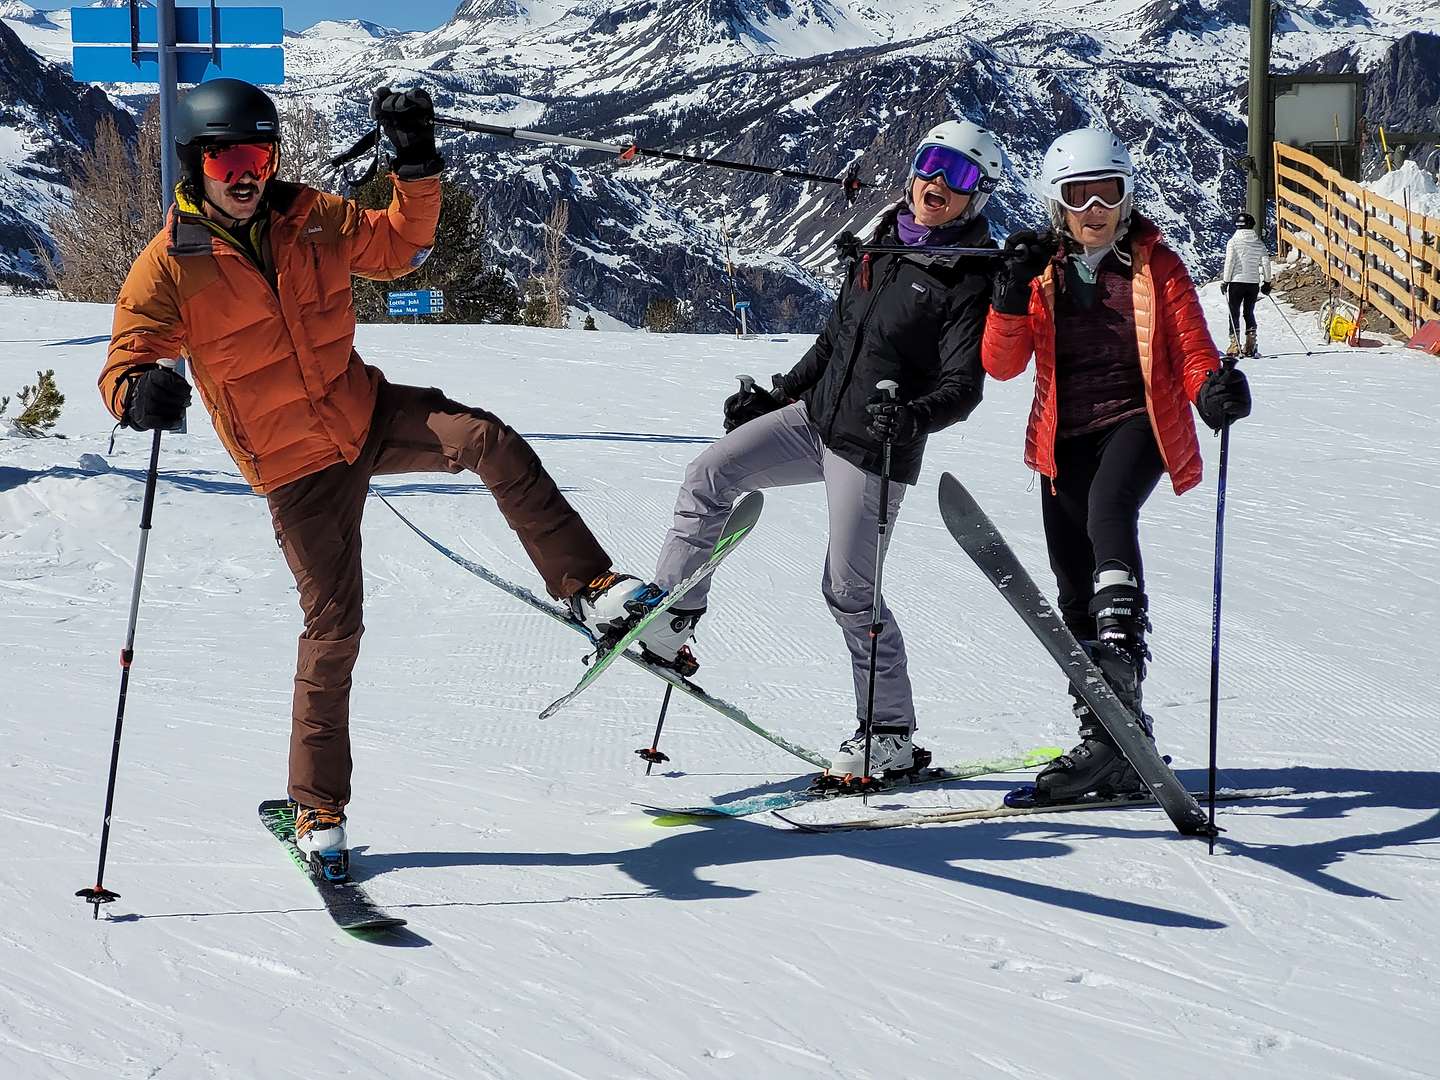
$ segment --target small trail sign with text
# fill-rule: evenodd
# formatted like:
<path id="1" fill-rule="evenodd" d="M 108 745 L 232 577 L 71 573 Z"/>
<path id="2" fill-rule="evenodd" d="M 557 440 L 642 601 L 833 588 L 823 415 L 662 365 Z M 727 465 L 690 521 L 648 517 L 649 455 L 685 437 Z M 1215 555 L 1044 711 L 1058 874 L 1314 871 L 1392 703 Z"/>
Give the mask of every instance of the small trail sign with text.
<path id="1" fill-rule="evenodd" d="M 391 317 L 437 315 L 443 314 L 445 307 L 443 291 L 437 290 L 420 290 L 418 291 L 391 292 L 387 293 L 388 313 Z"/>

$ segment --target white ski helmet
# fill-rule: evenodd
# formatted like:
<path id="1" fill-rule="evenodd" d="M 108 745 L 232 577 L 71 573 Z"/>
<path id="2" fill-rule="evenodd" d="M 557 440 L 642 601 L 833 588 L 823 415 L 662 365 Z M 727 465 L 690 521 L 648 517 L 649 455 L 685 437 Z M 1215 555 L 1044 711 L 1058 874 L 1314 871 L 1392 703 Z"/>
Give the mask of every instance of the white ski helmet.
<path id="1" fill-rule="evenodd" d="M 944 121 L 930 130 L 917 146 L 907 182 L 906 199 L 908 203 L 912 183 L 916 176 L 915 163 L 924 149 L 931 146 L 942 146 L 956 151 L 970 159 L 980 167 L 981 183 L 970 192 L 971 201 L 959 220 L 967 220 L 978 215 L 1003 176 L 1003 155 L 991 131 L 967 119 Z"/>
<path id="2" fill-rule="evenodd" d="M 1111 132 L 1097 128 L 1083 128 L 1063 134 L 1052 143 L 1043 159 L 1041 173 L 1041 194 L 1047 199 L 1053 223 L 1063 226 L 1065 202 L 1062 195 L 1062 186 L 1073 180 L 1118 177 L 1122 182 L 1123 200 L 1119 209 L 1122 227 L 1129 222 L 1133 203 L 1134 177 L 1133 161 L 1126 146 Z"/>

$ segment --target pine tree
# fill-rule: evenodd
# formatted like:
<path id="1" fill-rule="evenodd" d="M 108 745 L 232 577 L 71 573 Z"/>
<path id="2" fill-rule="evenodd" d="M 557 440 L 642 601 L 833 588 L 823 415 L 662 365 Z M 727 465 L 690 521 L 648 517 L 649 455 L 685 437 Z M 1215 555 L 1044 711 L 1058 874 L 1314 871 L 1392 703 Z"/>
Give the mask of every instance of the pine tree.
<path id="1" fill-rule="evenodd" d="M 551 305 L 546 284 L 541 277 L 533 276 L 526 279 L 523 291 L 523 303 L 520 320 L 525 326 L 540 327 L 550 326 Z"/>
<path id="2" fill-rule="evenodd" d="M 588 331 L 597 331 L 598 327 L 592 314 L 587 314 L 582 329 Z"/>
<path id="3" fill-rule="evenodd" d="M 514 324 L 521 321 L 520 295 L 503 270 L 486 262 L 486 218 L 475 196 L 461 184 L 442 177 L 442 208 L 433 249 L 427 260 L 414 272 L 394 282 L 378 282 L 357 278 L 352 283 L 357 320 L 364 322 L 389 322 L 387 292 L 394 290 L 438 290 L 444 292 L 444 313 L 427 318 L 433 322 Z M 388 176 L 382 174 L 359 188 L 354 196 L 361 206 L 370 210 L 387 208 L 394 192 Z"/>
<path id="4" fill-rule="evenodd" d="M 37 371 L 36 384 L 22 387 L 18 396 L 19 403 L 23 408 L 13 422 L 16 428 L 26 435 L 37 437 L 41 436 L 54 427 L 66 398 L 58 391 L 53 370 Z M 10 399 L 4 396 L 0 401 L 0 415 L 5 411 Z"/>

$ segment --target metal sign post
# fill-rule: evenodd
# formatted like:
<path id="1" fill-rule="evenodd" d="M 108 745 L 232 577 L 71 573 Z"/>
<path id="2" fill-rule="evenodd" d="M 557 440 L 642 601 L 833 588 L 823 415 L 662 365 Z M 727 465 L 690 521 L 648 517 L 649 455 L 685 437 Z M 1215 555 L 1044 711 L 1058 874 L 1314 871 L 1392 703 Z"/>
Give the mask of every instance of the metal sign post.
<path id="1" fill-rule="evenodd" d="M 126 8 L 72 8 L 72 76 L 78 82 L 105 83 L 157 83 L 161 140 L 162 217 L 169 213 L 180 173 L 174 138 L 174 119 L 179 82 L 198 83 L 221 77 L 239 78 L 252 83 L 280 84 L 284 82 L 283 39 L 283 12 L 281 8 L 218 9 L 214 0 L 209 0 L 209 8 L 176 7 L 174 0 L 155 0 L 155 7 L 141 7 L 138 0 L 130 0 Z M 221 38 L 236 47 L 220 47 Z M 184 357 L 176 368 L 184 375 Z M 187 432 L 183 421 L 179 433 Z"/>
<path id="2" fill-rule="evenodd" d="M 751 302 L 747 301 L 740 301 L 735 304 L 735 310 L 739 313 L 741 325 L 740 333 L 741 337 L 747 337 L 749 333 L 748 328 L 748 312 L 751 306 Z"/>

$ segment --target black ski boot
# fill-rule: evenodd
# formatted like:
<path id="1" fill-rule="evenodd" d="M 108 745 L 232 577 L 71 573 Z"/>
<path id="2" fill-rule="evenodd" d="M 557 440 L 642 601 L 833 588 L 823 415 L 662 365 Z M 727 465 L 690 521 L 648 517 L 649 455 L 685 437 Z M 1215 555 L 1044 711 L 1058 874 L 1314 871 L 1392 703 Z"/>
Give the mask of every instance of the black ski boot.
<path id="1" fill-rule="evenodd" d="M 1151 719 L 1143 713 L 1141 688 L 1149 655 L 1144 636 L 1149 627 L 1146 598 L 1132 579 L 1124 583 L 1108 585 L 1097 592 L 1090 605 L 1100 640 L 1086 648 L 1120 701 L 1140 719 L 1145 732 L 1153 738 Z M 1080 695 L 1071 687 L 1072 710 L 1079 723 L 1080 744 L 1048 765 L 1037 777 L 1035 785 L 1037 803 L 1070 802 L 1091 794 L 1104 796 L 1146 794 L 1148 789 Z"/>

